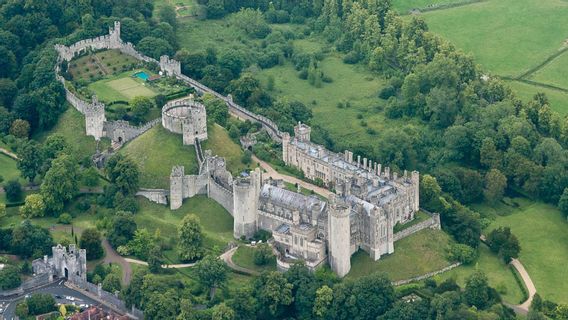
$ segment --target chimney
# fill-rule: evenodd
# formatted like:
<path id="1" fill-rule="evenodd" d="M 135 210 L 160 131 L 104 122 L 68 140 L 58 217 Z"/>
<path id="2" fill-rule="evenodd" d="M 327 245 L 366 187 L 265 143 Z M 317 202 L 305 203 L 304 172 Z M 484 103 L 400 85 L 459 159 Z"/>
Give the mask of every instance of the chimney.
<path id="1" fill-rule="evenodd" d="M 387 180 L 390 180 L 390 169 L 389 167 L 385 167 L 385 175 Z"/>
<path id="2" fill-rule="evenodd" d="M 360 167 L 361 165 L 361 157 L 359 154 L 357 157 L 357 167 Z"/>
<path id="3" fill-rule="evenodd" d="M 380 176 L 381 176 L 381 166 L 380 162 L 377 166 L 377 175 Z"/>
<path id="4" fill-rule="evenodd" d="M 348 162 L 349 160 L 348 161 L 349 157 L 349 152 L 350 151 L 346 150 L 344 152 L 344 161 Z"/>
<path id="5" fill-rule="evenodd" d="M 349 151 L 349 156 L 348 161 L 349 163 L 353 163 L 353 153 Z"/>
<path id="6" fill-rule="evenodd" d="M 363 168 L 366 169 L 367 168 L 367 164 L 368 160 L 369 159 L 365 158 L 363 160 Z"/>

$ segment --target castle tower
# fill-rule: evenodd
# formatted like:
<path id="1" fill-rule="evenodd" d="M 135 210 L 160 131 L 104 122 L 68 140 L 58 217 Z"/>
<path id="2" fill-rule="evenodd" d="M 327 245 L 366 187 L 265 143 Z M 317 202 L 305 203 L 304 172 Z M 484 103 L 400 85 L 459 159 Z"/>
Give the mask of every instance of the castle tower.
<path id="1" fill-rule="evenodd" d="M 414 195 L 413 208 L 414 212 L 418 212 L 419 208 L 419 172 L 414 170 L 411 174 L 412 186 L 414 190 Z"/>
<path id="2" fill-rule="evenodd" d="M 85 112 L 85 116 L 86 134 L 94 137 L 98 142 L 103 135 L 103 130 L 105 121 L 106 123 L 105 110 L 105 106 L 98 101 L 97 97 L 93 95 L 92 99 L 92 103 L 87 106 L 84 111 Z"/>
<path id="3" fill-rule="evenodd" d="M 181 73 L 181 65 L 179 61 L 172 59 L 171 59 L 166 55 L 161 55 L 160 58 L 159 65 L 161 69 L 165 74 L 169 76 L 173 76 L 180 75 Z"/>
<path id="4" fill-rule="evenodd" d="M 350 247 L 351 240 L 350 221 L 350 208 L 347 204 L 339 202 L 336 198 L 336 196 L 332 194 L 329 198 L 330 199 L 328 219 L 329 227 L 328 225 L 329 261 L 330 265 L 333 271 L 340 277 L 347 275 L 351 267 L 350 260 L 351 256 Z"/>
<path id="5" fill-rule="evenodd" d="M 175 210 L 181 207 L 183 202 L 183 188 L 184 170 L 184 166 L 174 166 L 171 173 L 170 178 L 170 209 Z"/>
<path id="6" fill-rule="evenodd" d="M 109 28 L 109 42 L 110 40 L 109 47 L 112 49 L 120 48 L 122 40 L 121 39 L 121 25 L 120 21 L 115 21 L 114 24 L 114 28 Z"/>
<path id="7" fill-rule="evenodd" d="M 196 138 L 200 141 L 207 140 L 207 128 L 206 111 L 204 106 L 200 104 L 196 103 L 194 106 L 188 109 L 189 113 L 188 118 L 183 120 L 182 125 L 183 145 L 193 145 Z"/>
<path id="8" fill-rule="evenodd" d="M 285 132 L 282 135 L 282 158 L 285 163 L 288 163 L 288 146 L 290 141 L 290 137 L 289 133 Z"/>
<path id="9" fill-rule="evenodd" d="M 295 136 L 299 141 L 308 142 L 310 141 L 311 129 L 310 127 L 298 121 L 298 125 L 294 127 L 294 132 Z"/>
<path id="10" fill-rule="evenodd" d="M 247 178 L 236 179 L 233 184 L 233 202 L 234 232 L 234 238 L 240 238 L 243 236 L 250 238 L 257 232 L 257 219 L 258 201 L 260 193 L 261 183 L 261 173 L 259 167 L 253 171 L 250 172 L 250 176 Z"/>

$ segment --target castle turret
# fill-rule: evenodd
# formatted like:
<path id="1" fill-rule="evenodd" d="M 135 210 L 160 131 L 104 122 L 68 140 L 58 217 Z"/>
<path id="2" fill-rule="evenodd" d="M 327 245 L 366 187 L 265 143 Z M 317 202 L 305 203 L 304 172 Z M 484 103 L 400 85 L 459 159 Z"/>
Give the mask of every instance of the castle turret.
<path id="1" fill-rule="evenodd" d="M 116 49 L 121 47 L 121 41 L 122 43 L 121 36 L 121 25 L 120 21 L 115 21 L 114 24 L 114 28 L 109 28 L 109 42 L 110 40 L 109 47 L 111 49 Z"/>
<path id="2" fill-rule="evenodd" d="M 170 178 L 170 209 L 173 210 L 177 209 L 181 207 L 183 202 L 183 189 L 184 167 L 182 166 L 174 166 L 171 173 Z"/>
<path id="3" fill-rule="evenodd" d="M 84 110 L 86 129 L 86 134 L 94 137 L 98 142 L 103 135 L 103 130 L 105 121 L 106 123 L 105 110 L 105 105 L 99 102 L 96 96 L 92 96 L 92 103 L 86 106 Z"/>
<path id="4" fill-rule="evenodd" d="M 351 257 L 350 246 L 351 241 L 350 220 L 350 208 L 347 204 L 340 202 L 333 193 L 329 198 L 330 199 L 328 219 L 329 227 L 328 226 L 329 258 L 329 262 L 332 269 L 339 277 L 344 277 L 350 270 L 351 266 L 350 261 Z"/>
<path id="5" fill-rule="evenodd" d="M 311 128 L 305 124 L 303 124 L 300 122 L 298 122 L 298 125 L 294 127 L 294 132 L 296 139 L 300 141 L 309 142 L 311 133 Z"/>
<path id="6" fill-rule="evenodd" d="M 243 236 L 250 238 L 257 232 L 257 219 L 258 201 L 260 193 L 261 183 L 261 173 L 258 168 L 250 172 L 249 178 L 242 178 L 234 180 L 233 191 L 234 210 L 233 214 L 234 220 L 234 238 L 240 238 Z"/>

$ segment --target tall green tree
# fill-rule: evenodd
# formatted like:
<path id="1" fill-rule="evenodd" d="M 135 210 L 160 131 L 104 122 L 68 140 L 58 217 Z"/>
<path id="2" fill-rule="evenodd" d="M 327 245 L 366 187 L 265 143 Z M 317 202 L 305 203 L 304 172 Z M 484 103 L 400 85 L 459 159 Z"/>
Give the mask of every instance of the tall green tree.
<path id="1" fill-rule="evenodd" d="M 194 215 L 189 214 L 184 217 L 178 229 L 178 233 L 179 241 L 178 245 L 180 254 L 180 259 L 185 261 L 189 261 L 200 257 L 202 253 L 202 235 L 201 226 L 198 218 Z"/>
<path id="2" fill-rule="evenodd" d="M 43 158 L 42 151 L 40 146 L 35 140 L 30 140 L 24 143 L 18 150 L 18 154 L 19 160 L 17 166 L 20 171 L 22 176 L 27 179 L 31 182 L 33 182 L 36 176 L 41 172 L 41 168 L 43 164 Z"/>
<path id="3" fill-rule="evenodd" d="M 271 272 L 262 273 L 259 277 L 255 279 L 253 286 L 253 294 L 257 299 L 260 310 L 264 317 L 272 318 L 276 318 L 282 315 L 286 307 L 290 305 L 293 301 L 292 291 L 293 285 L 289 283 L 281 273 L 273 271 Z"/>
<path id="4" fill-rule="evenodd" d="M 211 256 L 210 255 L 205 257 L 197 263 L 196 268 L 196 274 L 201 285 L 210 289 L 210 300 L 214 300 L 213 299 L 215 295 L 216 289 L 224 285 L 227 280 L 227 274 L 228 272 L 227 267 L 224 262 L 217 257 Z"/>
<path id="5" fill-rule="evenodd" d="M 72 157 L 66 154 L 62 154 L 52 162 L 51 167 L 47 172 L 41 184 L 40 191 L 46 206 L 46 210 L 52 214 L 59 213 L 63 210 L 65 203 L 72 199 L 76 195 L 79 190 L 79 179 L 78 166 Z"/>
<path id="6" fill-rule="evenodd" d="M 492 169 L 485 175 L 485 186 L 484 193 L 485 199 L 489 201 L 492 204 L 494 204 L 501 200 L 502 200 L 506 186 L 507 186 L 507 180 L 506 176 L 497 169 Z"/>
<path id="7" fill-rule="evenodd" d="M 86 250 L 87 260 L 95 260 L 100 258 L 104 256 L 104 251 L 101 242 L 101 235 L 99 231 L 93 228 L 88 228 L 90 229 L 85 229 L 81 235 L 80 241 L 79 245 L 81 248 Z"/>

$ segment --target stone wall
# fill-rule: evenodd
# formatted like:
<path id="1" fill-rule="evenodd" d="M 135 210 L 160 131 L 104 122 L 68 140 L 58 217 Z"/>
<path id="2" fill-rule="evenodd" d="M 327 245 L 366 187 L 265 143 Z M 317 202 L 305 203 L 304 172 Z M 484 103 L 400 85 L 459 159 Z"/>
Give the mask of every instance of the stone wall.
<path id="1" fill-rule="evenodd" d="M 0 297 L 5 296 L 9 296 L 23 294 L 25 290 L 45 285 L 51 282 L 50 277 L 48 273 L 43 273 L 45 274 L 40 274 L 33 277 L 29 279 L 24 282 L 18 287 L 13 289 L 7 290 L 0 290 Z"/>
<path id="2" fill-rule="evenodd" d="M 220 184 L 216 182 L 213 178 L 209 178 L 208 191 L 208 197 L 214 200 L 220 204 L 233 216 L 234 206 L 233 192 L 227 189 Z"/>
<path id="3" fill-rule="evenodd" d="M 397 241 L 417 232 L 427 228 L 440 230 L 441 228 L 440 217 L 438 213 L 434 213 L 430 218 L 417 224 L 407 228 L 394 234 L 394 241 Z"/>
<path id="4" fill-rule="evenodd" d="M 167 205 L 168 203 L 168 198 L 169 192 L 168 190 L 160 189 L 149 189 L 141 188 L 136 194 L 136 196 L 140 196 L 145 198 L 153 202 L 160 204 Z"/>
<path id="5" fill-rule="evenodd" d="M 134 139 L 152 128 L 160 123 L 161 119 L 157 118 L 138 127 L 130 125 L 129 122 L 121 120 L 106 122 L 104 124 L 104 136 L 109 138 L 114 141 L 125 143 Z"/>
<path id="6" fill-rule="evenodd" d="M 127 314 L 132 317 L 140 320 L 144 319 L 144 315 L 142 311 L 134 307 L 130 308 L 127 308 L 123 300 L 122 300 L 116 295 L 103 290 L 101 285 L 97 285 L 87 282 L 84 289 L 92 295 L 96 299 L 101 301 L 106 304 L 111 306 L 114 309 L 119 310 L 123 314 Z"/>
<path id="7" fill-rule="evenodd" d="M 392 285 L 397 286 L 403 285 L 409 283 L 423 280 L 451 270 L 461 265 L 461 263 L 457 262 L 442 269 L 435 271 L 419 276 L 408 279 L 396 281 L 392 282 Z"/>

